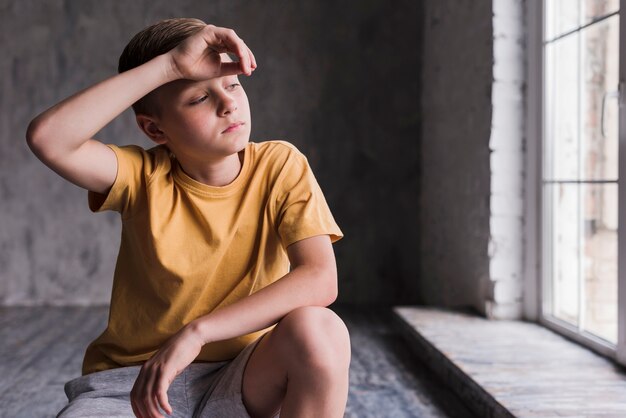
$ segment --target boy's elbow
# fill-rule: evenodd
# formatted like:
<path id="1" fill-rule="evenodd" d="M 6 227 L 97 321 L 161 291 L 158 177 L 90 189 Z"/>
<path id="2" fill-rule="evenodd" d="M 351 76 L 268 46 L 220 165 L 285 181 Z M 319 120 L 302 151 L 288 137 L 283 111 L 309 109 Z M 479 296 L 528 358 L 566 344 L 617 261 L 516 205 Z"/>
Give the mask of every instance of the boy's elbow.
<path id="1" fill-rule="evenodd" d="M 329 298 L 325 304 L 324 306 L 328 306 L 332 304 L 336 301 L 338 296 L 338 292 L 336 291 L 331 293 Z"/>
<path id="2" fill-rule="evenodd" d="M 41 149 L 41 145 L 43 141 L 41 131 L 40 124 L 36 118 L 29 123 L 27 128 L 25 137 L 28 145 L 31 150 L 36 154 L 40 153 Z"/>
<path id="3" fill-rule="evenodd" d="M 308 303 L 312 305 L 325 307 L 335 302 L 338 296 L 338 286 L 336 269 L 316 267 L 310 267 L 301 266 L 307 275 L 307 280 L 311 280 L 316 284 L 311 289 L 310 296 L 311 298 Z"/>
<path id="4" fill-rule="evenodd" d="M 32 152 L 43 162 L 49 161 L 56 157 L 52 153 L 53 149 L 51 146 L 50 136 L 46 133 L 41 121 L 35 118 L 28 125 L 25 136 L 27 144 Z"/>
<path id="5" fill-rule="evenodd" d="M 338 294 L 338 286 L 337 273 L 336 269 L 333 269 L 327 272 L 326 299 L 325 307 L 333 303 L 337 300 Z"/>

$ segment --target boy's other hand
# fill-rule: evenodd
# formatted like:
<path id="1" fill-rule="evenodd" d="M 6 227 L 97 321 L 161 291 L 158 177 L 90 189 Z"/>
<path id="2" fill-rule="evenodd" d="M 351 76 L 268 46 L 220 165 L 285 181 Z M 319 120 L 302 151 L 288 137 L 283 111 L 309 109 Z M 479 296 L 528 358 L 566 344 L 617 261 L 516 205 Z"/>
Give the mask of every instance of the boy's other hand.
<path id="1" fill-rule="evenodd" d="M 164 418 L 158 409 L 158 405 L 170 416 L 173 412 L 172 408 L 169 403 L 167 393 L 169 387 L 176 377 L 190 364 L 195 360 L 201 350 L 203 343 L 196 331 L 191 326 L 185 326 L 166 341 L 160 349 L 148 360 L 144 363 L 130 393 L 130 397 L 132 409 L 136 416 L 140 418 Z"/>
<path id="2" fill-rule="evenodd" d="M 173 73 L 179 78 L 199 81 L 227 75 L 235 75 L 243 73 L 249 76 L 256 67 L 256 61 L 254 55 L 244 42 L 232 29 L 214 26 L 209 24 L 195 34 L 189 37 L 167 53 L 170 59 Z M 222 62 L 219 54 L 228 52 L 236 54 L 240 62 Z"/>

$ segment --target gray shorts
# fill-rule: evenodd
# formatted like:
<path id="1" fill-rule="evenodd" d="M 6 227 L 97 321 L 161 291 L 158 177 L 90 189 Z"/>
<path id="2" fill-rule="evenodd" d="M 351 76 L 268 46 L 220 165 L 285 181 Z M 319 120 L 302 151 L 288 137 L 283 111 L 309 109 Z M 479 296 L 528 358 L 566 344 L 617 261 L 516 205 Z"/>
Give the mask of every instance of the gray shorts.
<path id="1" fill-rule="evenodd" d="M 168 389 L 168 399 L 173 411 L 172 417 L 202 418 L 207 417 L 234 417 L 251 418 L 243 403 L 241 390 L 244 369 L 252 352 L 263 336 L 246 346 L 233 360 L 218 362 L 193 362 L 181 373 L 177 376 Z M 57 418 L 97 417 L 135 417 L 130 404 L 130 393 L 141 368 L 141 365 L 111 369 L 92 373 L 68 381 L 64 387 L 69 403 L 58 413 Z M 163 416 L 169 417 L 160 407 L 159 409 Z M 274 417 L 279 417 L 280 409 Z"/>

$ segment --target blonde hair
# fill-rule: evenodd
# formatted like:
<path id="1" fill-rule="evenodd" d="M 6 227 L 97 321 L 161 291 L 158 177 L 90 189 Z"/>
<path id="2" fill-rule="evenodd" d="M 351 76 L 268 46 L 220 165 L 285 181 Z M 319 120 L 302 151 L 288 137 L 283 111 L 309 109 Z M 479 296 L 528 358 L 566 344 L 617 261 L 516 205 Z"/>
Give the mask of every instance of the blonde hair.
<path id="1" fill-rule="evenodd" d="M 166 53 L 178 45 L 188 37 L 193 35 L 203 28 L 206 24 L 201 20 L 193 18 L 173 18 L 159 21 L 143 29 L 132 38 L 124 49 L 119 59 L 118 68 L 118 74 L 139 66 L 149 61 L 159 55 Z M 140 99 L 131 106 L 136 114 L 147 114 L 160 115 L 160 109 L 152 91 Z"/>

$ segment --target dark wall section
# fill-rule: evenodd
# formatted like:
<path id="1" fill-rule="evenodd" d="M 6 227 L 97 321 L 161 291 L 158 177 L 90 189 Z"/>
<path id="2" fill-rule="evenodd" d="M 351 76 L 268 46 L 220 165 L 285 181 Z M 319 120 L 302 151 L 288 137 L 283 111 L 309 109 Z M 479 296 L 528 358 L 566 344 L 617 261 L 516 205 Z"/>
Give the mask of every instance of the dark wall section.
<path id="1" fill-rule="evenodd" d="M 234 28 L 253 50 L 260 66 L 252 77 L 240 77 L 250 99 L 253 119 L 251 140 L 284 139 L 296 144 L 307 156 L 345 237 L 335 245 L 340 279 L 339 302 L 393 304 L 413 302 L 418 298 L 418 173 L 421 30 L 420 1 L 305 2 L 277 1 L 166 1 L 102 2 L 93 0 L 41 2 L 18 0 L 2 2 L 0 17 L 3 87 L 0 103 L 0 189 L 3 197 L 0 201 L 0 304 L 108 304 L 120 230 L 117 213 L 93 214 L 87 208 L 86 192 L 66 182 L 38 161 L 27 148 L 23 137 L 30 118 L 67 96 L 115 73 L 119 54 L 132 35 L 155 20 L 177 16 L 199 17 L 209 23 Z M 127 111 L 95 136 L 105 143 L 152 145 L 138 130 L 131 112 Z"/>
<path id="2" fill-rule="evenodd" d="M 480 287 L 489 281 L 489 260 L 488 256 L 491 182 L 489 141 L 491 132 L 491 93 L 493 74 L 493 50 L 492 1 L 449 1 L 429 0 L 424 2 L 424 28 L 422 114 L 420 176 L 420 232 L 421 242 L 419 256 L 421 260 L 419 285 L 423 303 L 441 306 L 480 306 L 484 301 L 485 290 Z"/>

